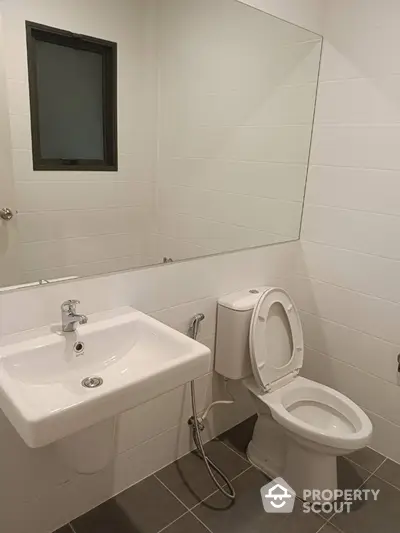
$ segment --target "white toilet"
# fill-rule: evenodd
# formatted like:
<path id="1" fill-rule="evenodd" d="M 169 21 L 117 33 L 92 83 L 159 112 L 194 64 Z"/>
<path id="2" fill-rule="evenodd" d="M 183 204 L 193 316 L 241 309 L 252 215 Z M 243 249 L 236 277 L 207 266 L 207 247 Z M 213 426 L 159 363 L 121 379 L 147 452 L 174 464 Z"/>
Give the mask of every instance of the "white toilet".
<path id="1" fill-rule="evenodd" d="M 345 396 L 330 388 L 299 376 L 303 361 L 304 350 L 303 335 L 300 319 L 294 303 L 285 291 L 278 288 L 265 287 L 260 289 L 244 290 L 219 299 L 218 310 L 215 371 L 232 380 L 243 379 L 254 400 L 258 415 L 252 439 L 247 450 L 248 458 L 253 464 L 272 478 L 283 477 L 301 498 L 305 489 L 333 490 L 337 488 L 337 475 L 336 458 L 367 446 L 372 434 L 372 424 L 362 409 Z"/>

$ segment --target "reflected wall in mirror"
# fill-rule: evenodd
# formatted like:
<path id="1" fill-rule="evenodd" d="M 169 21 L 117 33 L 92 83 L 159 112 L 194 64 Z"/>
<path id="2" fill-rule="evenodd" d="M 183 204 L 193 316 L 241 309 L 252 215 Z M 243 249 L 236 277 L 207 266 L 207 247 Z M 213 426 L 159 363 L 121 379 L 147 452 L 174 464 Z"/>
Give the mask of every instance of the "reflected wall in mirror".
<path id="1" fill-rule="evenodd" d="M 3 55 L 0 59 L 0 88 L 1 148 L 0 207 L 10 207 L 16 215 L 9 221 L 0 220 L 0 286 L 6 286 L 60 278 L 91 275 L 294 240 L 299 237 L 321 50 L 321 37 L 234 0 L 9 0 L 1 2 Z M 31 119 L 27 60 L 26 21 L 117 44 L 118 168 L 110 171 L 81 170 L 33 170 L 32 156 Z"/>

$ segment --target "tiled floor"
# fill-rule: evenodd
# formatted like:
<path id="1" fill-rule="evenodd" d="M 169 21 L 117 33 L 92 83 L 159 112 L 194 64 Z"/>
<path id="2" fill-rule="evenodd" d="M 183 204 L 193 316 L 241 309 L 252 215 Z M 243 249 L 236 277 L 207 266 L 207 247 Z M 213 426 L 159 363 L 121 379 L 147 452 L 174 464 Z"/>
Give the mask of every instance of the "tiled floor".
<path id="1" fill-rule="evenodd" d="M 381 490 L 377 501 L 369 501 L 357 506 L 348 514 L 322 515 L 302 513 L 301 502 L 297 500 L 293 514 L 266 514 L 261 504 L 260 489 L 266 482 L 266 477 L 248 463 L 244 452 L 252 432 L 255 419 L 250 419 L 205 446 L 207 451 L 232 481 L 237 494 L 236 502 L 232 504 L 218 492 L 210 481 L 201 460 L 193 453 L 184 457 L 72 522 L 54 533 L 172 533 L 361 533 L 400 533 L 400 466 L 370 449 L 366 449 L 351 455 L 348 459 L 338 459 L 339 488 L 359 489 L 360 487 Z"/>

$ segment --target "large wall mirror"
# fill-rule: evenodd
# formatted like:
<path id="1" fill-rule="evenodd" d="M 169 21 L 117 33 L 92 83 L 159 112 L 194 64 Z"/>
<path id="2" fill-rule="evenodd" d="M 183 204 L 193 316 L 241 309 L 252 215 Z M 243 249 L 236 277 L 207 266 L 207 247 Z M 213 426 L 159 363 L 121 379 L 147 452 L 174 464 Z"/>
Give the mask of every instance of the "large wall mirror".
<path id="1" fill-rule="evenodd" d="M 0 283 L 1 287 L 99 274 L 299 239 L 322 42 L 320 36 L 276 18 L 236 0 L 2 0 L 1 8 L 0 106 Z"/>

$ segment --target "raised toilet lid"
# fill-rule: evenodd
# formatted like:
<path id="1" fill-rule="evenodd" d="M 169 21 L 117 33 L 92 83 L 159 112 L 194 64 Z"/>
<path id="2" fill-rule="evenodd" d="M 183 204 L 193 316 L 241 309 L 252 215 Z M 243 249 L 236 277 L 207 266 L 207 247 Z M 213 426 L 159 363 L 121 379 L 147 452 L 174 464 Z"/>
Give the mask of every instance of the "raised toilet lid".
<path id="1" fill-rule="evenodd" d="M 275 288 L 268 288 L 262 295 L 254 309 L 251 321 L 249 339 L 249 344 L 252 368 L 255 379 L 259 387 L 266 392 L 270 391 L 288 382 L 297 375 L 302 366 L 304 349 L 302 328 L 299 316 L 294 304 L 290 297 L 283 289 Z"/>

